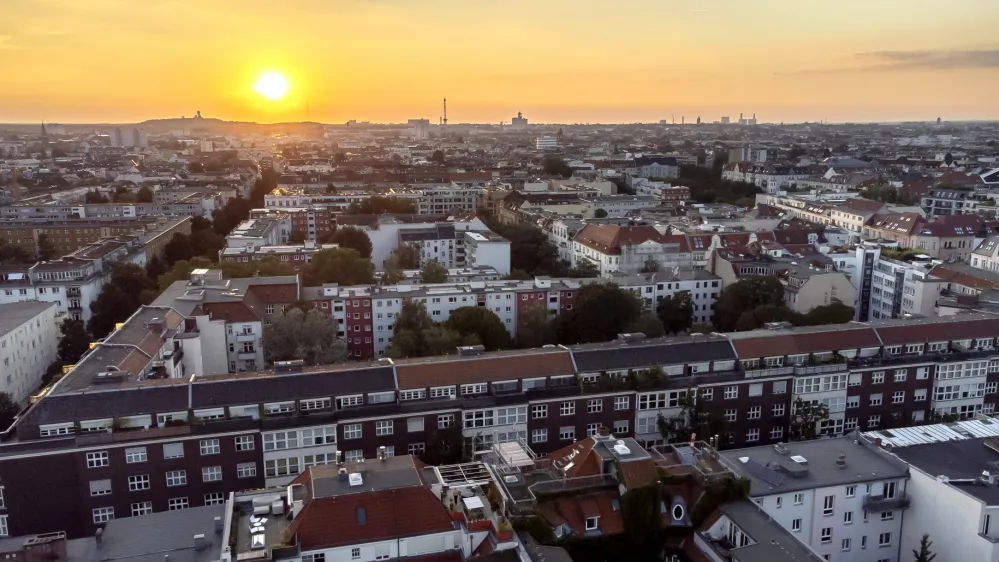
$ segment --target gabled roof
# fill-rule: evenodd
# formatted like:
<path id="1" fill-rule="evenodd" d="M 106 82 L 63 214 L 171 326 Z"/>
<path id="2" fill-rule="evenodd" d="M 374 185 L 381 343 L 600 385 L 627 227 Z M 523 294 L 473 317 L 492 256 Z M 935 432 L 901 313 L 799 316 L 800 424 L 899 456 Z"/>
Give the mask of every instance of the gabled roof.
<path id="1" fill-rule="evenodd" d="M 660 233 L 655 227 L 643 225 L 635 226 L 621 226 L 610 224 L 587 224 L 584 228 L 577 232 L 574 240 L 589 247 L 606 254 L 619 254 L 622 246 L 641 244 L 648 241 L 664 244 L 678 244 L 680 252 L 688 252 L 687 237 L 683 235 L 668 235 Z"/>
<path id="2" fill-rule="evenodd" d="M 946 317 L 927 319 L 908 319 L 900 322 L 894 321 L 888 321 L 882 324 L 875 324 L 875 328 L 885 346 L 982 338 L 994 338 L 999 332 L 999 317 L 992 317 L 965 315 L 955 315 Z"/>
<path id="3" fill-rule="evenodd" d="M 609 535 L 624 532 L 623 520 L 620 509 L 620 499 L 616 490 L 608 490 L 601 492 L 590 494 L 559 498 L 538 503 L 538 513 L 554 528 L 566 525 L 571 528 L 575 536 L 581 537 L 587 536 L 586 523 L 586 518 L 599 517 L 596 533 L 591 530 L 590 534 Z"/>
<path id="4" fill-rule="evenodd" d="M 580 372 L 593 372 L 649 366 L 726 360 L 736 358 L 727 339 L 716 336 L 680 336 L 628 341 L 617 340 L 601 343 L 576 345 L 571 348 L 574 361 Z"/>
<path id="5" fill-rule="evenodd" d="M 958 215 L 947 215 L 930 222 L 925 225 L 924 230 L 937 237 L 973 237 L 977 232 L 981 225 L 981 221 L 977 215 L 965 214 Z"/>
<path id="6" fill-rule="evenodd" d="M 744 359 L 814 353 L 865 348 L 879 348 L 881 344 L 875 331 L 868 326 L 860 324 L 835 325 L 835 330 L 819 327 L 770 331 L 760 330 L 728 334 L 739 358 Z"/>
<path id="7" fill-rule="evenodd" d="M 544 348 L 529 350 L 513 350 L 506 352 L 497 352 L 479 356 L 451 356 L 415 359 L 402 359 L 395 362 L 399 388 L 404 390 L 446 385 L 492 382 L 573 374 L 574 370 L 572 361 L 567 350 L 560 348 Z"/>

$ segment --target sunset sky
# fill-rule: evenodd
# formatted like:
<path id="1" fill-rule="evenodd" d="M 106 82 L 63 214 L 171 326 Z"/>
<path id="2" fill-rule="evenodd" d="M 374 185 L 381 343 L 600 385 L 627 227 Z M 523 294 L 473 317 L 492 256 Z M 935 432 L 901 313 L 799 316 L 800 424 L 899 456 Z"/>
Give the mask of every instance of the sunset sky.
<path id="1" fill-rule="evenodd" d="M 305 120 L 337 123 L 352 119 L 394 123 L 420 117 L 438 121 L 442 96 L 448 97 L 450 122 L 506 122 L 520 110 L 533 122 L 630 122 L 699 116 L 709 121 L 756 112 L 761 122 L 999 118 L 999 0 L 635 0 L 19 0 L 4 1 L 0 26 L 0 122 L 102 123 L 189 116 L 199 109 L 205 117 L 266 122 Z M 255 91 L 254 82 L 267 71 L 287 76 L 290 91 L 282 101 L 268 101 Z"/>

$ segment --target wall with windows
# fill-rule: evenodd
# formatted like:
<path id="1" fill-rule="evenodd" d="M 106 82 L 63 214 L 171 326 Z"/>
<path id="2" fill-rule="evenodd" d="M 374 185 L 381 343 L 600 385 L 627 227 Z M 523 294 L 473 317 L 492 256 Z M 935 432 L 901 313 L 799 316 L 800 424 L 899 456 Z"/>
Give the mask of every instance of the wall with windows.
<path id="1" fill-rule="evenodd" d="M 263 468 L 266 486 L 279 486 L 286 485 L 309 466 L 322 465 L 335 463 L 337 459 L 337 424 L 323 425 L 297 428 L 280 431 L 268 431 L 260 433 L 263 452 Z"/>
<path id="2" fill-rule="evenodd" d="M 425 555 L 461 549 L 465 556 L 471 556 L 471 549 L 461 530 L 425 535 L 394 540 L 358 544 L 335 548 L 310 550 L 302 553 L 301 562 L 369 562 Z"/>

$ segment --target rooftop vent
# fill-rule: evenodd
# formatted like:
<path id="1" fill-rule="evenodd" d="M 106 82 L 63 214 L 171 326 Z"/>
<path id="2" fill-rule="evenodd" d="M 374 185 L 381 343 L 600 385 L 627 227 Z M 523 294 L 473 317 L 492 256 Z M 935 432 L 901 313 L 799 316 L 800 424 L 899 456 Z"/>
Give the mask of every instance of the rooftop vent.
<path id="1" fill-rule="evenodd" d="M 623 440 L 617 440 L 612 449 L 619 455 L 630 455 L 631 451 L 624 442 Z"/>
<path id="2" fill-rule="evenodd" d="M 795 455 L 790 457 L 790 459 L 796 463 L 804 465 L 808 463 L 807 459 L 804 457 L 800 455 Z"/>
<path id="3" fill-rule="evenodd" d="M 624 341 L 634 341 L 639 340 L 646 339 L 646 334 L 639 332 L 634 333 L 624 333 L 618 334 L 617 339 Z"/>
<path id="4" fill-rule="evenodd" d="M 837 457 L 836 462 L 835 460 L 836 464 L 839 468 L 845 468 L 846 466 L 846 455 L 841 453 Z"/>
<path id="5" fill-rule="evenodd" d="M 788 455 L 789 451 L 788 447 L 783 443 L 778 443 L 773 446 L 776 453 L 783 455 Z"/>
<path id="6" fill-rule="evenodd" d="M 348 477 L 350 487 L 359 486 L 363 486 L 363 479 L 361 473 L 350 473 Z"/>
<path id="7" fill-rule="evenodd" d="M 458 356 L 470 356 L 477 355 L 485 351 L 484 345 L 479 345 L 465 346 L 461 346 L 457 348 Z"/>

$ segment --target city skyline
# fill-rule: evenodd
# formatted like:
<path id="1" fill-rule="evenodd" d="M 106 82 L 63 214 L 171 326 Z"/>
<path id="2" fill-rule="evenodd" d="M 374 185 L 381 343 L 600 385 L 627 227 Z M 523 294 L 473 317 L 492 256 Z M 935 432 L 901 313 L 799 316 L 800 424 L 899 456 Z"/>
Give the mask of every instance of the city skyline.
<path id="1" fill-rule="evenodd" d="M 847 0 L 832 10 L 788 0 L 765 0 L 751 5 L 724 0 L 697 3 L 636 0 L 620 6 L 596 1 L 531 3 L 518 0 L 470 4 L 448 0 L 348 0 L 332 3 L 307 0 L 283 6 L 277 15 L 265 2 L 148 2 L 137 7 L 118 0 L 98 0 L 82 5 L 53 0 L 11 5 L 0 28 L 0 57 L 7 71 L 0 78 L 0 122 L 124 123 L 201 114 L 227 120 L 265 123 L 309 120 L 332 123 L 350 120 L 402 123 L 411 118 L 440 119 L 442 97 L 448 97 L 451 123 L 505 123 L 519 111 L 535 123 L 630 123 L 677 119 L 712 121 L 756 113 L 761 122 L 951 120 L 997 119 L 999 108 L 991 94 L 999 84 L 999 48 L 984 22 L 999 21 L 999 4 L 985 0 L 957 0 L 946 10 L 922 0 L 901 11 L 884 3 Z M 253 91 L 256 80 L 270 72 L 287 77 L 288 94 L 271 100 Z"/>

